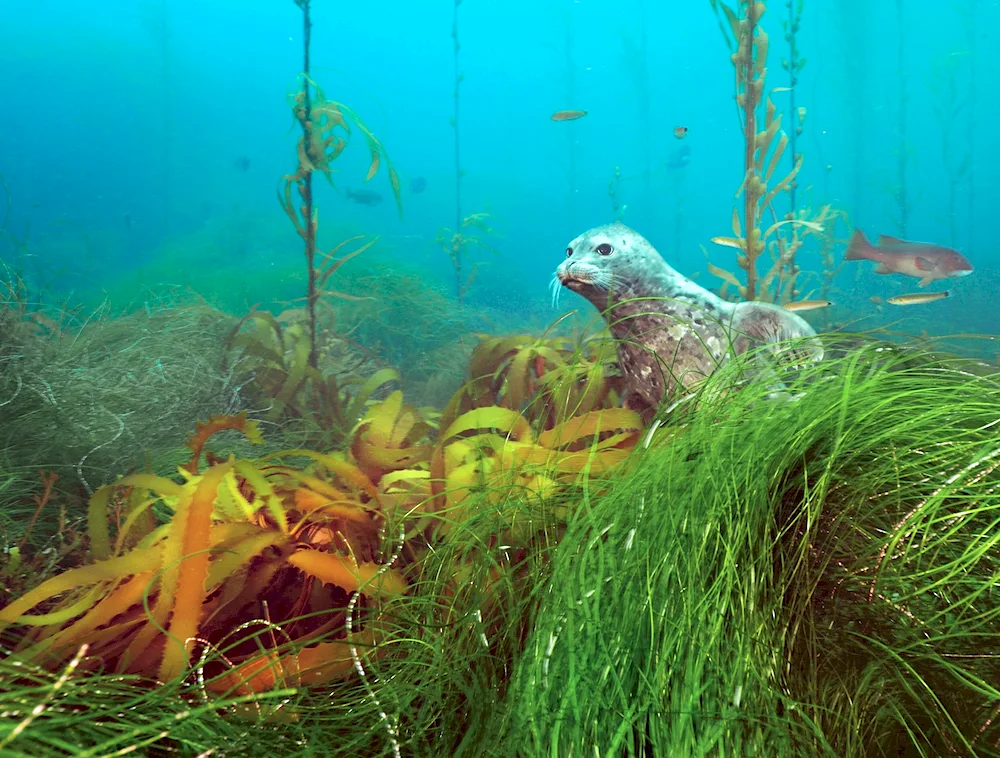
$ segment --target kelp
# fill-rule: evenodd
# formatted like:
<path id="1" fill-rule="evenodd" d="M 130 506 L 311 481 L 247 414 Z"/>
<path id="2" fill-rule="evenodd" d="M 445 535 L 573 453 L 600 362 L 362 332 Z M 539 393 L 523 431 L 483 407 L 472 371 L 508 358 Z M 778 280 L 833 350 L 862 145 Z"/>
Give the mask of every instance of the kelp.
<path id="1" fill-rule="evenodd" d="M 321 264 L 317 267 L 318 241 L 318 211 L 314 202 L 312 174 L 318 170 L 333 185 L 331 164 L 342 154 L 352 135 L 352 123 L 363 136 L 371 157 L 365 181 L 371 181 L 384 162 L 392 191 L 402 216 L 402 206 L 399 178 L 391 164 L 382 144 L 352 109 L 342 103 L 329 100 L 310 76 L 310 46 L 312 29 L 310 0 L 294 0 L 303 13 L 303 66 L 299 88 L 291 99 L 292 113 L 303 131 L 296 144 L 297 168 L 293 173 L 284 176 L 279 201 L 303 242 L 307 271 L 307 289 L 305 307 L 310 348 L 308 361 L 315 368 L 317 364 L 317 305 L 325 295 L 332 294 L 325 286 L 330 276 L 345 262 L 372 244 L 368 243 L 357 250 L 338 259 L 334 257 L 343 243 L 324 256 Z M 298 207 L 293 199 L 293 185 L 299 198 Z"/>
<path id="2" fill-rule="evenodd" d="M 731 57 L 735 74 L 736 103 L 744 139 L 743 164 L 744 175 L 736 194 L 737 199 L 742 198 L 742 209 L 734 208 L 732 216 L 732 236 L 712 237 L 713 243 L 738 250 L 737 265 L 745 274 L 745 284 L 729 270 L 709 264 L 709 271 L 723 280 L 725 289 L 730 285 L 742 299 L 784 303 L 798 298 L 797 278 L 801 272 L 794 258 L 808 234 L 822 232 L 824 224 L 833 212 L 828 205 L 813 214 L 795 210 L 779 216 L 773 205 L 776 198 L 793 187 L 803 161 L 801 153 L 793 155 L 791 168 L 783 175 L 779 169 L 790 139 L 781 129 L 782 117 L 770 96 L 778 91 L 788 91 L 788 87 L 777 88 L 764 95 L 769 37 L 759 22 L 767 6 L 758 0 L 740 0 L 735 9 L 720 0 L 708 0 L 720 19 L 720 27 L 732 52 Z M 772 265 L 762 276 L 758 269 L 758 260 L 768 251 Z M 793 130 L 800 130 L 806 113 L 800 108 L 793 115 L 798 120 Z"/>
<path id="3" fill-rule="evenodd" d="M 521 413 L 539 430 L 550 429 L 575 416 L 620 405 L 622 386 L 615 362 L 616 354 L 613 341 L 599 336 L 577 338 L 522 335 L 483 338 L 473 351 L 469 366 L 471 378 L 454 396 L 443 412 L 443 424 L 450 424 L 460 414 L 473 408 L 492 404 Z"/>
<path id="4" fill-rule="evenodd" d="M 398 571 L 380 560 L 378 493 L 361 471 L 342 457 L 301 450 L 286 451 L 252 460 L 207 456 L 207 469 L 197 464 L 204 442 L 221 429 L 239 429 L 254 444 L 262 441 L 255 424 L 242 415 L 213 417 L 186 441 L 194 458 L 179 470 L 180 481 L 142 473 L 129 475 L 96 491 L 90 501 L 88 523 L 92 562 L 50 578 L 0 611 L 0 625 L 17 624 L 28 628 L 14 654 L 47 665 L 64 665 L 85 644 L 89 653 L 79 666 L 171 680 L 186 674 L 197 659 L 196 650 L 221 650 L 228 667 L 207 678 L 208 691 L 270 688 L 278 678 L 316 684 L 354 671 L 350 645 L 375 645 L 377 618 L 371 611 L 382 597 L 403 592 L 407 583 Z M 342 598 L 357 591 L 370 601 L 368 621 L 356 636 L 344 639 Z M 256 617 L 281 630 L 281 638 L 246 637 L 230 642 L 233 632 Z M 283 460 L 292 456 L 310 461 L 306 466 L 291 466 Z M 164 524 L 156 525 L 155 510 L 169 514 Z"/>
<path id="5" fill-rule="evenodd" d="M 463 410 L 454 402 L 443 428 L 439 417 L 405 404 L 399 389 L 377 402 L 371 394 L 396 374 L 377 371 L 351 400 L 336 407 L 342 421 L 355 418 L 342 454 L 290 449 L 255 458 L 219 457 L 205 447 L 220 430 L 238 430 L 254 445 L 263 441 L 256 424 L 244 415 L 214 417 L 200 424 L 184 443 L 191 454 L 174 479 L 136 472 L 98 489 L 90 500 L 87 524 L 91 562 L 47 579 L 0 611 L 0 628 L 14 624 L 25 630 L 13 654 L 53 669 L 64 666 L 86 646 L 79 668 L 175 680 L 196 673 L 207 694 L 242 694 L 331 681 L 352 674 L 363 656 L 379 653 L 380 608 L 421 575 L 420 557 L 442 540 L 454 539 L 469 521 L 487 515 L 489 529 L 512 548 L 526 549 L 541 524 L 523 504 L 544 506 L 559 492 L 584 480 L 598 481 L 624 463 L 639 437 L 643 421 L 633 412 L 610 405 L 611 389 L 590 386 L 604 379 L 600 341 L 573 350 L 568 341 L 523 337 L 516 340 L 485 339 L 474 368 L 505 377 L 500 394 L 505 401 L 535 386 L 548 401 L 525 405 L 525 410 L 549 404 L 544 415 L 494 404 L 480 392 L 481 405 Z M 321 380 L 306 359 L 305 334 L 263 313 L 248 317 L 267 338 L 237 340 L 260 362 L 258 374 L 287 412 L 309 382 L 318 387 Z M 576 388 L 559 395 L 559 383 L 545 376 L 562 372 Z M 467 581 L 468 565 L 462 561 L 454 567 L 455 589 Z M 564 519 L 571 510 L 564 503 L 548 513 Z M 554 409 L 551 397 L 576 398 Z M 509 580 L 499 567 L 492 581 Z"/>
<path id="6" fill-rule="evenodd" d="M 325 437 L 336 443 L 342 442 L 362 417 L 366 403 L 386 386 L 400 381 L 396 370 L 385 368 L 374 370 L 366 379 L 362 374 L 364 360 L 344 354 L 338 360 L 333 345 L 340 339 L 330 330 L 320 331 L 320 338 L 326 336 L 329 343 L 320 342 L 319 358 L 314 365 L 309 359 L 311 346 L 304 310 L 294 308 L 276 316 L 266 311 L 250 311 L 230 332 L 225 344 L 236 353 L 235 361 L 250 378 L 249 383 L 260 402 L 268 404 L 263 416 L 268 421 L 279 422 L 288 418 L 308 419 L 323 430 Z"/>
<path id="7" fill-rule="evenodd" d="M 477 263 L 469 264 L 469 257 L 474 253 L 487 252 L 498 253 L 497 248 L 488 241 L 488 237 L 494 237 L 498 235 L 493 217 L 488 212 L 478 212 L 461 217 L 456 222 L 456 228 L 442 227 L 438 232 L 435 242 L 449 257 L 455 277 L 455 291 L 457 300 L 462 303 L 476 279 L 479 267 Z"/>

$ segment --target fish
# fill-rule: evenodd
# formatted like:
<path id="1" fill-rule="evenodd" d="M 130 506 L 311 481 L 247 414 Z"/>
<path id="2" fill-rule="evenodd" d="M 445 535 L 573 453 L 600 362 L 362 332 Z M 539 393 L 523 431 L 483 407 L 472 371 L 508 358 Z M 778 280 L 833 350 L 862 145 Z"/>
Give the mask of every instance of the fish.
<path id="1" fill-rule="evenodd" d="M 410 184 L 410 190 L 412 194 L 420 194 L 427 188 L 427 180 L 421 176 L 413 179 Z"/>
<path id="2" fill-rule="evenodd" d="M 382 203 L 382 195 L 376 191 L 364 189 L 353 191 L 349 188 L 345 188 L 345 198 L 358 204 L 373 206 Z"/>
<path id="3" fill-rule="evenodd" d="M 686 144 L 669 153 L 666 165 L 669 170 L 676 170 L 684 168 L 690 163 L 691 155 L 691 150 L 690 145 Z"/>
<path id="4" fill-rule="evenodd" d="M 910 305 L 921 304 L 935 301 L 949 297 L 949 291 L 906 294 L 889 298 L 885 301 L 894 305 Z"/>
<path id="5" fill-rule="evenodd" d="M 551 120 L 556 121 L 570 121 L 579 119 L 587 115 L 587 111 L 583 110 L 561 110 L 551 114 Z"/>
<path id="6" fill-rule="evenodd" d="M 677 139 L 684 139 L 689 131 L 688 127 L 684 126 L 678 126 L 673 129 L 673 136 Z"/>
<path id="7" fill-rule="evenodd" d="M 971 262 L 956 250 L 931 243 L 908 241 L 885 235 L 880 236 L 877 245 L 872 245 L 860 229 L 856 229 L 845 254 L 845 260 L 870 260 L 878 264 L 874 272 L 878 274 L 900 274 L 921 279 L 917 286 L 924 287 L 936 280 L 964 276 L 974 271 Z"/>
<path id="8" fill-rule="evenodd" d="M 833 304 L 828 300 L 804 300 L 802 301 L 790 302 L 781 306 L 786 310 L 794 312 L 799 311 L 806 311 L 824 308 Z"/>
<path id="9" fill-rule="evenodd" d="M 246 156 L 242 156 L 234 160 L 233 166 L 235 170 L 244 173 L 248 171 L 250 167 L 250 159 Z"/>

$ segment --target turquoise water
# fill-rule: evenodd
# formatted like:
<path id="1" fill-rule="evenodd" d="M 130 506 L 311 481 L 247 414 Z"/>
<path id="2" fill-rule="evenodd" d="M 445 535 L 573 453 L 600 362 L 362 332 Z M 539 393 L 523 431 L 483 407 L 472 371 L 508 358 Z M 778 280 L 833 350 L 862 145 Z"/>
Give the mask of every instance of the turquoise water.
<path id="1" fill-rule="evenodd" d="M 712 288 L 722 283 L 707 272 L 706 261 L 735 270 L 735 251 L 710 241 L 731 234 L 731 216 L 743 172 L 743 144 L 729 50 L 710 2 L 656 3 L 651 0 L 465 0 L 456 8 L 449 0 L 313 3 L 312 76 L 330 98 L 350 105 L 381 140 L 401 179 L 402 216 L 396 210 L 385 169 L 364 185 L 369 153 L 357 138 L 336 162 L 335 186 L 317 186 L 323 248 L 350 234 L 381 235 L 378 245 L 351 266 L 405 266 L 449 292 L 453 285 L 450 261 L 433 240 L 456 220 L 455 75 L 459 71 L 460 203 L 456 215 L 490 212 L 497 228 L 468 301 L 539 322 L 554 319 L 545 289 L 568 241 L 585 229 L 619 218 L 648 237 L 674 267 Z M 0 100 L 6 104 L 0 139 L 0 171 L 5 181 L 1 259 L 24 277 L 40 299 L 125 300 L 167 283 L 188 285 L 239 312 L 262 298 L 289 299 L 303 286 L 301 243 L 274 196 L 282 176 L 295 170 L 298 129 L 287 102 L 302 68 L 302 12 L 295 2 L 173 1 L 78 3 L 62 1 L 0 6 Z M 938 243 L 961 250 L 977 269 L 970 277 L 930 285 L 951 292 L 949 300 L 898 309 L 871 300 L 916 291 L 914 278 L 874 275 L 869 263 L 849 263 L 838 270 L 828 311 L 806 314 L 817 327 L 896 325 L 914 333 L 1000 333 L 994 294 L 1000 287 L 1000 263 L 990 217 L 1000 180 L 1000 148 L 992 137 L 1000 112 L 991 54 L 1000 28 L 1000 3 L 990 0 L 805 3 L 770 2 L 761 23 L 771 37 L 766 90 L 791 86 L 785 30 L 799 16 L 795 55 L 803 64 L 793 89 L 772 93 L 786 135 L 795 134 L 803 161 L 794 202 L 798 212 L 828 205 L 845 215 L 832 232 L 837 266 L 851 229 Z M 820 241 L 811 237 L 797 255 L 803 272 L 821 272 Z M 588 111 L 577 121 L 552 121 L 550 115 L 565 108 Z M 772 203 L 776 219 L 790 211 L 792 198 L 781 192 Z M 348 195 L 363 187 L 380 195 L 378 204 L 363 204 Z M 818 297 L 819 276 L 802 285 L 799 298 Z M 780 160 L 776 177 L 792 169 L 790 148 Z M 563 306 L 589 308 L 567 292 Z M 456 17 L 460 47 L 456 59 L 452 33 Z"/>

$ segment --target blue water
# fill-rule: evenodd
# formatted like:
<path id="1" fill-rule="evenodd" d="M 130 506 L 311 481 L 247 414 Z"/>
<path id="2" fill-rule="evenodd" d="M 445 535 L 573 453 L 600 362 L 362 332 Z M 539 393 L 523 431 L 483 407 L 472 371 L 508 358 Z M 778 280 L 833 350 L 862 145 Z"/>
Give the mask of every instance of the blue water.
<path id="1" fill-rule="evenodd" d="M 301 11 L 292 0 L 256 2 L 174 0 L 81 2 L 0 3 L 1 169 L 9 199 L 0 255 L 42 292 L 87 296 L 115 289 L 115 281 L 131 271 L 153 288 L 164 280 L 218 288 L 208 273 L 221 267 L 275 272 L 275 290 L 301 286 L 284 276 L 302 263 L 301 244 L 274 196 L 282 175 L 294 170 L 297 130 L 287 102 L 302 65 Z M 462 212 L 490 211 L 504 232 L 469 298 L 501 308 L 507 302 L 548 304 L 547 285 L 569 239 L 616 216 L 651 240 L 672 265 L 708 287 L 720 284 L 705 271 L 705 249 L 715 264 L 734 269 L 734 250 L 711 244 L 711 237 L 730 234 L 734 196 L 742 178 L 742 143 L 728 50 L 709 2 L 672 3 L 634 0 L 465 0 L 459 6 Z M 807 108 L 798 150 L 805 156 L 798 189 L 798 207 L 832 205 L 850 218 L 836 235 L 845 240 L 851 228 L 896 235 L 917 239 L 957 247 L 975 264 L 975 274 L 946 284 L 953 297 L 933 304 L 878 313 L 870 299 L 915 291 L 916 280 L 875 276 L 869 264 L 848 264 L 836 280 L 836 321 L 870 327 L 904 316 L 915 332 L 1000 332 L 1000 256 L 993 225 L 1000 187 L 1000 147 L 994 137 L 1000 110 L 992 49 L 1000 42 L 1000 1 L 805 0 L 797 43 L 806 63 L 796 88 L 796 105 Z M 451 263 L 432 242 L 439 227 L 455 225 L 452 3 L 444 0 L 346 2 L 313 2 L 312 74 L 330 98 L 352 106 L 384 144 L 403 181 L 403 217 L 396 212 L 384 170 L 365 186 L 385 196 L 378 206 L 354 204 L 327 186 L 316 189 L 324 246 L 352 233 L 381 234 L 381 259 L 418 266 L 430 280 L 449 281 Z M 771 39 L 767 89 L 789 85 L 779 61 L 788 55 L 781 24 L 789 14 L 784 2 L 772 0 L 762 22 Z M 360 188 L 368 164 L 364 143 L 357 139 L 336 163 L 338 188 Z M 586 109 L 586 118 L 556 123 L 548 117 L 559 109 Z M 803 270 L 820 270 L 814 242 L 798 258 Z M 614 201 L 608 191 L 617 166 L 622 176 Z M 788 94 L 773 95 L 778 111 L 788 111 Z M 950 173 L 965 160 L 971 168 L 952 181 Z M 788 211 L 787 195 L 774 201 L 778 214 Z M 424 192 L 409 191 L 418 176 L 427 180 Z M 678 125 L 689 127 L 683 143 L 672 135 Z M 675 159 L 682 144 L 690 150 L 682 167 Z M 905 152 L 905 186 L 900 185 L 900 150 Z M 588 307 L 567 292 L 562 303 Z"/>

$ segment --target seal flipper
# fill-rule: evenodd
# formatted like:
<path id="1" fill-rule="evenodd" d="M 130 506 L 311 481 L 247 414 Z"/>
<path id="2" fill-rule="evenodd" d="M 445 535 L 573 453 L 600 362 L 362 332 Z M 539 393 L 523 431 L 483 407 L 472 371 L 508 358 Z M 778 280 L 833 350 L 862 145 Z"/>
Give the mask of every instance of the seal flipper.
<path id="1" fill-rule="evenodd" d="M 774 304 L 753 301 L 737 303 L 732 310 L 730 324 L 733 349 L 736 354 L 741 354 L 754 347 L 765 345 L 775 345 L 768 351 L 782 364 L 802 365 L 822 359 L 824 351 L 814 329 L 801 317 Z"/>

